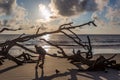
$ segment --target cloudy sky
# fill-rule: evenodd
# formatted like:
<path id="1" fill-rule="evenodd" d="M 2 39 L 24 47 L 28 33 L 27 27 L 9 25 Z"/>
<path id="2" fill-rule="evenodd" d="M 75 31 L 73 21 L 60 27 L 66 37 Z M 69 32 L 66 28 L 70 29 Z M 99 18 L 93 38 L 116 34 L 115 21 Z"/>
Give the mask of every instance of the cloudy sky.
<path id="1" fill-rule="evenodd" d="M 57 29 L 60 25 L 65 23 L 74 22 L 73 26 L 74 25 L 78 25 L 92 20 L 95 20 L 95 23 L 99 26 L 95 27 L 91 26 L 86 26 L 80 29 L 76 29 L 76 32 L 82 34 L 120 34 L 120 0 L 0 0 L 0 29 L 4 28 L 4 27 L 16 29 L 20 28 L 22 29 L 13 33 L 35 33 L 36 29 L 39 27 L 41 27 L 42 31 L 43 29 L 46 31 Z M 10 33 L 12 32 L 8 32 L 6 33 Z"/>

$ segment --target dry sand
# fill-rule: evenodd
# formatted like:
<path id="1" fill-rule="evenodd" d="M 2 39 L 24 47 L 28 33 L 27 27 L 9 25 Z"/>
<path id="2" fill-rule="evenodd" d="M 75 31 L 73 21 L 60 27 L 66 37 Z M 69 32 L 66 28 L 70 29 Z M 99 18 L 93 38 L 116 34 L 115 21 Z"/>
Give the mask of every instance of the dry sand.
<path id="1" fill-rule="evenodd" d="M 108 73 L 106 73 L 103 71 L 99 71 L 89 72 L 91 71 L 79 72 L 77 70 L 78 68 L 71 64 L 65 59 L 54 58 L 52 57 L 46 56 L 46 58 L 44 68 L 44 76 L 45 77 L 41 78 L 41 70 L 39 67 L 38 72 L 38 76 L 36 75 L 35 66 L 37 64 L 33 63 L 28 63 L 21 66 L 17 66 L 14 62 L 7 60 L 6 59 L 4 63 L 3 64 L 5 65 L 0 66 L 0 80 L 35 80 L 35 76 L 39 78 L 38 80 L 120 80 L 120 71 L 111 69 L 108 70 Z M 114 59 L 118 60 L 117 61 L 117 63 L 120 63 L 120 55 L 117 55 Z M 56 74 L 55 69 L 56 71 L 56 69 L 60 71 L 60 73 Z M 105 57 L 109 57 L 112 55 L 105 55 Z M 93 58 L 95 59 L 98 55 L 97 55 Z"/>

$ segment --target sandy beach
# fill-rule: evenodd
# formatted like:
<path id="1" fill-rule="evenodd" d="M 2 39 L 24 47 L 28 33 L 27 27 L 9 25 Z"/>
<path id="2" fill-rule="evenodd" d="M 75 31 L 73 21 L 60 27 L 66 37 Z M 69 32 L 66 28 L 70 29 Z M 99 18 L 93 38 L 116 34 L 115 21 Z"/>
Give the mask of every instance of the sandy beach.
<path id="1" fill-rule="evenodd" d="M 120 0 L 0 0 L 0 80 L 120 80 Z"/>
<path id="2" fill-rule="evenodd" d="M 71 64 L 69 62 L 67 59 L 54 58 L 52 57 L 46 56 L 46 58 L 44 66 L 44 70 L 43 77 L 41 77 L 41 70 L 42 69 L 38 68 L 38 72 L 35 71 L 35 67 L 36 63 L 28 63 L 21 65 L 23 66 L 18 66 L 13 62 L 9 60 L 5 60 L 5 61 L 1 67 L 0 65 L 0 80 L 36 80 L 35 77 L 36 77 L 40 78 L 37 80 L 120 80 L 120 71 L 118 70 L 108 69 L 108 73 L 106 73 L 103 71 L 97 71 L 91 72 L 93 71 L 89 71 L 81 72 L 83 71 L 78 71 L 77 72 L 78 68 Z M 117 62 L 118 63 L 120 63 L 120 55 L 118 55 L 114 58 Z M 107 54 L 103 56 L 108 57 L 109 57 L 113 55 Z M 56 69 L 61 72 L 58 73 L 57 75 L 55 71 Z M 98 55 L 96 55 L 92 58 L 94 59 L 97 58 Z"/>

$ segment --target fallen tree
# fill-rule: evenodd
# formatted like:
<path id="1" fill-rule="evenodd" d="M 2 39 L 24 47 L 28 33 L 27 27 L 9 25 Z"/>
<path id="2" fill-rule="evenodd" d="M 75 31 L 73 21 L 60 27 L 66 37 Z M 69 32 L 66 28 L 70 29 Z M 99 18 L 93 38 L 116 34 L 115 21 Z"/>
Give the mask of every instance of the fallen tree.
<path id="1" fill-rule="evenodd" d="M 92 24 L 96 27 L 97 25 L 93 22 L 95 21 L 91 21 L 81 25 L 73 26 L 72 23 L 64 24 L 60 26 L 57 30 L 49 32 L 44 32 L 39 34 L 40 27 L 36 32 L 36 34 L 27 35 L 23 34 L 22 34 L 18 37 L 14 39 L 5 41 L 6 42 L 0 43 L 0 49 L 1 47 L 0 54 L 0 55 L 6 58 L 15 62 L 16 64 L 21 65 L 23 65 L 21 64 L 27 61 L 24 60 L 26 60 L 28 59 L 26 55 L 28 54 L 23 54 L 18 57 L 23 56 L 24 56 L 25 59 L 23 60 L 25 61 L 22 61 L 15 57 L 9 54 L 10 49 L 12 49 L 12 47 L 16 46 L 21 48 L 27 51 L 32 53 L 36 53 L 36 51 L 30 49 L 21 44 L 22 43 L 30 40 L 33 39 L 40 37 L 40 42 L 41 41 L 43 41 L 47 43 L 51 46 L 53 46 L 60 50 L 56 52 L 58 53 L 56 54 L 50 54 L 48 53 L 46 54 L 53 57 L 66 58 L 69 60 L 71 60 L 71 63 L 74 64 L 76 62 L 80 62 L 89 66 L 90 68 L 88 69 L 92 69 L 94 70 L 97 65 L 102 64 L 105 66 L 102 66 L 106 68 L 109 64 L 105 64 L 106 61 L 111 64 L 109 60 L 115 57 L 117 55 L 114 55 L 108 59 L 102 58 L 102 59 L 101 61 L 101 57 L 93 61 L 89 60 L 93 57 L 92 48 L 91 42 L 89 36 L 87 36 L 87 41 L 88 39 L 87 45 L 86 43 L 82 43 L 82 40 L 81 39 L 73 30 L 77 28 L 83 27 L 83 26 Z M 47 39 L 41 38 L 41 37 L 49 34 L 49 35 L 57 33 L 61 33 L 70 39 L 74 41 L 74 43 L 75 43 L 83 49 L 86 51 L 82 52 L 80 51 L 82 50 L 78 50 L 77 53 L 76 53 L 73 48 L 73 55 L 71 55 L 71 56 L 67 54 L 61 46 L 46 40 Z M 84 57 L 80 54 L 85 54 L 85 57 Z M 74 36 L 72 36 L 69 34 L 67 33 L 70 33 Z M 61 56 L 56 55 L 58 54 L 61 54 Z M 29 59 L 30 61 L 31 56 L 29 56 Z M 1 32 L 3 31 L 5 30 L 1 30 Z M 3 63 L 1 62 L 0 62 L 1 64 Z M 110 66 L 113 67 L 113 66 L 114 65 Z"/>
<path id="2" fill-rule="evenodd" d="M 81 46 L 85 48 L 87 46 L 88 48 L 88 45 L 83 45 L 85 44 L 81 43 L 79 38 L 78 37 L 76 34 L 71 31 L 72 29 L 79 28 L 86 25 L 93 24 L 94 25 L 95 24 L 94 21 L 90 21 L 90 22 L 80 25 L 75 26 L 71 26 L 72 24 L 73 23 L 64 24 L 60 26 L 57 30 L 49 32 L 45 32 L 38 34 L 39 30 L 39 27 L 38 29 L 36 33 L 36 34 L 27 35 L 23 35 L 23 34 L 19 36 L 19 37 L 12 40 L 8 40 L 2 43 L 0 43 L 0 49 L 1 47 L 0 54 L 1 55 L 17 63 L 18 64 L 22 64 L 22 62 L 16 59 L 16 58 L 9 54 L 9 51 L 12 47 L 17 46 L 27 51 L 34 53 L 36 53 L 36 52 L 30 49 L 29 49 L 21 44 L 19 44 L 30 40 L 36 38 L 49 34 L 60 33 L 62 33 L 72 39 L 74 39 L 72 40 Z M 77 37 L 79 40 L 79 41 L 76 40 L 70 36 L 68 36 L 70 35 L 64 32 L 66 30 L 71 32 L 76 36 L 77 36 Z M 64 53 L 64 51 L 62 51 L 63 56 L 65 57 L 68 55 Z"/>

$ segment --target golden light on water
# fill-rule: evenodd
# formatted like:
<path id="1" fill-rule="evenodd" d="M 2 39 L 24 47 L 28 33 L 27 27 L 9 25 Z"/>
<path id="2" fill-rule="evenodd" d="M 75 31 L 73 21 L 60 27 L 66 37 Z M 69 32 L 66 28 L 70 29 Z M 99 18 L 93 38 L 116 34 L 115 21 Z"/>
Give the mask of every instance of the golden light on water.
<path id="1" fill-rule="evenodd" d="M 48 41 L 49 41 L 50 37 L 49 33 L 48 35 L 42 36 L 42 38 L 43 38 Z M 48 52 L 50 50 L 50 46 L 46 45 L 44 45 L 43 48 Z"/>
<path id="2" fill-rule="evenodd" d="M 44 45 L 43 48 L 48 52 L 50 50 L 50 46 Z"/>
<path id="3" fill-rule="evenodd" d="M 48 34 L 41 37 L 45 39 L 45 40 L 49 40 L 50 39 L 50 35 Z"/>

